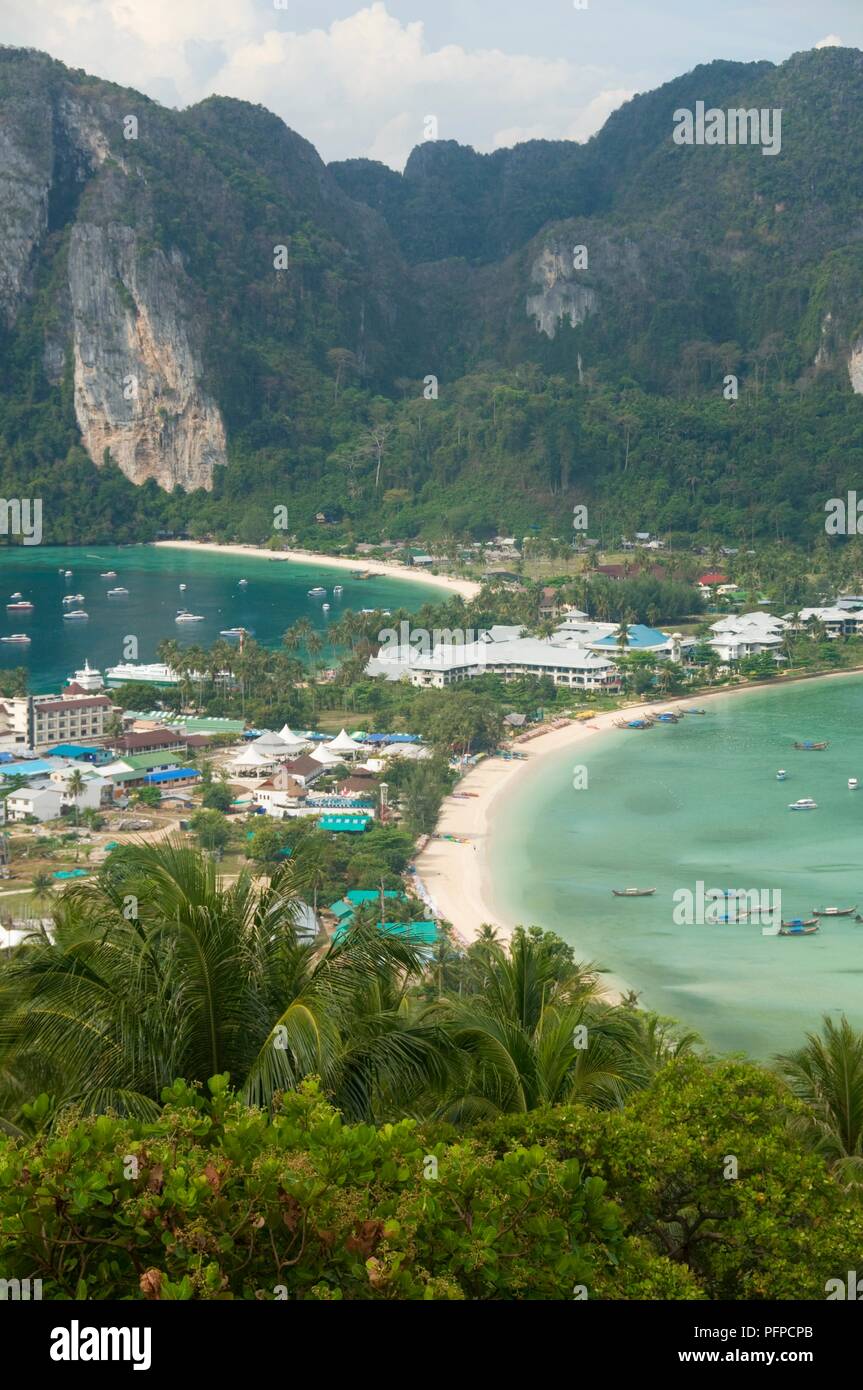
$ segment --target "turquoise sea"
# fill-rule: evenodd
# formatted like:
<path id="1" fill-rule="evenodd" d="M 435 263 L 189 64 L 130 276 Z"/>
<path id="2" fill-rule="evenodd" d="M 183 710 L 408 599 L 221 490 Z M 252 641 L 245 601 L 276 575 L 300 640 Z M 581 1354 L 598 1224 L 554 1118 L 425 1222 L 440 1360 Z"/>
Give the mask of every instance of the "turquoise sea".
<path id="1" fill-rule="evenodd" d="M 817 937 L 764 937 L 758 924 L 674 925 L 674 892 L 697 887 L 780 890 L 783 918 L 810 917 L 813 907 L 863 905 L 863 677 L 843 677 L 752 691 L 707 703 L 708 713 L 645 732 L 614 731 L 575 745 L 568 756 L 528 771 L 504 806 L 496 808 L 488 858 L 502 918 L 552 929 L 641 995 L 643 1004 L 692 1026 L 718 1051 L 744 1051 L 761 1059 L 800 1043 L 825 1013 L 845 1012 L 857 1027 L 863 1026 L 863 925 L 846 918 L 826 921 Z M 611 888 L 657 887 L 655 898 L 615 900 Z M 807 739 L 831 741 L 825 752 L 797 752 L 791 744 Z M 819 802 L 815 812 L 790 812 L 787 804 L 807 796 Z M 587 789 L 573 789 L 575 763 L 587 768 Z M 848 791 L 848 778 L 859 776 L 862 790 Z M 788 770 L 788 781 L 775 780 L 780 768 Z"/>
<path id="2" fill-rule="evenodd" d="M 440 589 L 417 582 L 377 577 L 360 581 L 350 571 L 279 561 L 253 554 L 244 557 L 139 546 L 115 548 L 18 547 L 0 550 L 0 635 L 27 631 L 32 640 L 30 646 L 0 645 L 0 670 L 26 665 L 31 672 L 31 688 L 37 693 L 55 690 L 85 660 L 103 669 L 124 659 L 123 640 L 128 634 L 137 637 L 140 662 L 155 661 L 157 645 L 167 637 L 183 645 L 212 645 L 222 628 L 245 626 L 264 646 L 279 646 L 283 632 L 303 616 L 325 637 L 328 624 L 347 609 L 404 607 L 413 610 L 430 600 L 440 600 Z M 73 605 L 89 613 L 89 622 L 63 621 L 63 594 L 83 593 L 85 602 Z M 36 605 L 31 614 L 8 613 L 4 606 L 16 590 Z M 204 616 L 202 623 L 178 625 L 174 620 L 180 607 Z M 107 590 L 115 586 L 128 588 L 128 597 L 107 598 Z M 326 587 L 328 597 L 308 597 L 309 588 Z M 116 570 L 117 579 L 101 580 L 100 571 Z M 341 597 L 331 593 L 335 584 L 344 586 Z M 332 605 L 329 614 L 322 611 L 324 601 Z M 57 571 L 73 570 L 69 580 Z M 241 578 L 248 579 L 248 587 L 238 585 Z"/>

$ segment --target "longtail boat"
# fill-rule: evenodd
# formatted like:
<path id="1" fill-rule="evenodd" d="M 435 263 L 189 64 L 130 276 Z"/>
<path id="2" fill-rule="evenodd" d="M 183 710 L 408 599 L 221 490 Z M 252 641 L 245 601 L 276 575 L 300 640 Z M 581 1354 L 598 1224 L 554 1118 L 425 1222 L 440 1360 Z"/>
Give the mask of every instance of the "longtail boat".
<path id="1" fill-rule="evenodd" d="M 641 889 L 635 888 L 628 888 L 621 890 L 611 890 L 614 896 L 630 898 L 653 896 L 656 892 L 656 888 Z"/>
<path id="2" fill-rule="evenodd" d="M 798 936 L 815 934 L 819 932 L 819 927 L 817 924 L 813 926 L 791 926 L 787 927 L 783 925 L 779 930 L 778 935 L 783 936 Z"/>
<path id="3" fill-rule="evenodd" d="M 829 747 L 829 741 L 816 742 L 809 740 L 804 741 L 795 741 L 793 745 L 794 749 L 800 751 L 823 751 Z"/>
<path id="4" fill-rule="evenodd" d="M 857 910 L 856 904 L 846 909 L 840 909 L 836 907 L 826 907 L 812 910 L 815 917 L 844 917 L 853 915 Z"/>
<path id="5" fill-rule="evenodd" d="M 818 920 L 814 917 L 810 919 L 790 919 L 786 921 L 782 921 L 781 926 L 784 928 L 799 930 L 805 928 L 818 927 Z"/>

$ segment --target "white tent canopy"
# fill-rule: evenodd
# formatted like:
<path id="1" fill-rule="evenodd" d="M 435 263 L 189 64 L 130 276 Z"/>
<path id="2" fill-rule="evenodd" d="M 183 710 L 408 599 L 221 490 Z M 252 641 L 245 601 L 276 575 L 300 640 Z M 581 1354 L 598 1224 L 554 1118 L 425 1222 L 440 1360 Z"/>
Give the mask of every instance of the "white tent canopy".
<path id="1" fill-rule="evenodd" d="M 323 766 L 334 766 L 343 765 L 345 760 L 343 756 L 341 757 L 331 752 L 329 747 L 324 745 L 315 749 L 310 755 L 311 758 Z"/>
<path id="2" fill-rule="evenodd" d="M 265 732 L 252 741 L 252 747 L 262 751 L 269 749 L 276 751 L 282 751 L 285 743 L 284 739 L 278 734 L 271 732 Z"/>
<path id="3" fill-rule="evenodd" d="M 363 745 L 354 740 L 343 728 L 337 737 L 330 742 L 327 747 L 331 752 L 354 753 L 365 751 Z"/>
<path id="4" fill-rule="evenodd" d="M 287 724 L 279 731 L 279 738 L 286 744 L 294 746 L 304 746 L 309 742 L 308 738 L 293 732 Z"/>
<path id="5" fill-rule="evenodd" d="M 250 745 L 230 766 L 230 770 L 240 772 L 247 770 L 254 771 L 273 767 L 275 760 L 254 747 Z"/>

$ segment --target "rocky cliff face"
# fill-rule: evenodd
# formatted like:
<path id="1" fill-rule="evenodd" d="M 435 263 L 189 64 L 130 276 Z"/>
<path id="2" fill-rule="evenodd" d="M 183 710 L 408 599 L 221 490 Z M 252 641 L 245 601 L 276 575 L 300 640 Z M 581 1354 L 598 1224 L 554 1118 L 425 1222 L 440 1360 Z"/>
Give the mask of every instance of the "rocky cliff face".
<path id="1" fill-rule="evenodd" d="M 203 368 L 199 348 L 182 316 L 188 299 L 180 256 L 172 263 L 159 248 L 142 255 L 134 230 L 117 223 L 105 227 L 79 222 L 72 231 L 68 267 L 73 333 L 74 395 L 76 416 L 87 450 L 96 463 L 103 461 L 106 449 L 127 477 L 139 484 L 151 477 L 168 490 L 180 484 L 187 490 L 212 487 L 213 470 L 226 462 L 225 430 L 217 405 L 202 388 Z"/>
<path id="2" fill-rule="evenodd" d="M 153 478 L 162 488 L 212 488 L 214 470 L 226 463 L 226 431 L 217 403 L 204 388 L 203 325 L 194 290 L 178 253 L 171 259 L 148 239 L 148 196 L 136 187 L 131 195 L 125 186 L 141 175 L 122 155 L 122 100 L 57 83 L 52 66 L 37 57 L 34 68 L 45 80 L 43 88 L 29 95 L 13 66 L 0 87 L 0 321 L 13 330 L 51 266 L 52 298 L 45 336 L 44 366 L 49 380 L 59 385 L 71 363 L 75 414 L 85 448 L 98 466 L 109 456 L 135 484 Z M 121 219 L 134 206 L 134 227 Z"/>

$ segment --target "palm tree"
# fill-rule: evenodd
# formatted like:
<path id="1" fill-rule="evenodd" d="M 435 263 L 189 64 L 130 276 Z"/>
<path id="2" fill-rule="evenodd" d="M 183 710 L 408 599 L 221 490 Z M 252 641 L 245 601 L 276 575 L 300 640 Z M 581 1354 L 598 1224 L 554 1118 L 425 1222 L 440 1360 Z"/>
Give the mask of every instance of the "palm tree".
<path id="1" fill-rule="evenodd" d="M 86 781 L 79 767 L 75 768 L 67 780 L 66 784 L 68 793 L 72 797 L 73 803 L 76 830 L 79 825 L 79 799 L 86 789 Z"/>
<path id="2" fill-rule="evenodd" d="M 459 1090 L 449 1096 L 443 1110 L 447 1118 L 457 1122 L 492 1114 L 525 1111 L 544 1105 L 583 1100 L 604 1109 L 619 1106 L 630 1091 L 647 1083 L 649 1069 L 641 1053 L 638 1027 L 629 1011 L 614 1008 L 602 1002 L 596 971 L 589 965 L 576 965 L 568 949 L 548 933 L 516 931 L 508 951 L 493 945 L 481 956 L 474 955 L 473 994 L 447 1003 L 447 1030 L 463 1059 Z"/>
<path id="3" fill-rule="evenodd" d="M 825 1015 L 821 1035 L 809 1033 L 805 1045 L 793 1053 L 780 1055 L 777 1060 L 780 1073 L 793 1093 L 807 1108 L 808 1113 L 793 1120 L 791 1125 L 834 1167 L 848 1184 L 863 1182 L 863 1032 L 856 1032 L 843 1014 L 838 1024 Z"/>
<path id="4" fill-rule="evenodd" d="M 305 1076 L 317 1075 L 347 1115 L 363 1118 L 373 1113 L 376 1094 L 395 1110 L 426 1092 L 443 1088 L 453 1049 L 436 1018 L 410 1015 L 406 996 L 421 967 L 416 951 L 405 942 L 361 925 L 325 950 L 298 942 L 295 925 L 300 899 L 296 872 L 289 862 L 263 887 L 244 872 L 230 888 L 220 884 L 213 862 L 177 840 L 123 847 L 97 877 L 67 890 L 56 900 L 54 940 L 36 934 L 4 967 L 0 983 L 6 1057 L 11 1068 L 35 1058 L 52 1071 L 52 1087 L 63 1101 L 91 1114 L 110 1110 L 145 1117 L 156 1116 L 162 1089 L 178 1076 L 199 1083 L 226 1072 L 250 1104 L 269 1105 L 276 1091 L 295 1087 Z M 128 916 L 129 903 L 137 904 L 137 915 Z"/>

